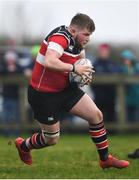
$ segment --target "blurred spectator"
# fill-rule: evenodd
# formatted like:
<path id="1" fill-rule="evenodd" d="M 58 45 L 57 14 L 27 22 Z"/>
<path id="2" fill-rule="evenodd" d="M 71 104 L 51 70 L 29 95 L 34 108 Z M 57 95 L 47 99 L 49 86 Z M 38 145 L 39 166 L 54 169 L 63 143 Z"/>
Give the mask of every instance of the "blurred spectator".
<path id="1" fill-rule="evenodd" d="M 0 123 L 3 119 L 3 96 L 2 91 L 3 93 L 3 87 L 1 83 L 0 85 Z M 3 63 L 3 53 L 0 49 L 0 75 L 3 71 L 4 66 Z"/>
<path id="2" fill-rule="evenodd" d="M 110 85 L 104 84 L 102 85 L 93 85 L 91 86 L 94 93 L 94 100 L 96 104 L 100 109 L 103 112 L 104 120 L 109 122 L 110 121 L 114 122 L 115 121 L 116 121 L 115 105 L 116 95 L 115 87 L 114 85 Z M 96 57 L 96 60 L 93 65 L 95 69 L 96 74 L 111 74 L 116 73 L 119 71 L 118 67 L 113 61 L 110 56 L 111 56 L 111 49 L 110 45 L 106 44 L 101 44 L 98 48 L 98 57 Z"/>
<path id="3" fill-rule="evenodd" d="M 28 77 L 31 77 L 32 71 L 32 59 L 31 54 L 29 49 L 22 49 L 22 51 L 19 51 L 18 54 L 18 64 L 21 68 L 23 72 L 24 75 Z"/>
<path id="4" fill-rule="evenodd" d="M 0 50 L 0 74 L 3 72 L 4 68 L 4 52 L 1 48 Z"/>
<path id="5" fill-rule="evenodd" d="M 36 59 L 36 57 L 40 47 L 39 45 L 34 45 L 30 48 L 32 49 L 23 50 L 25 51 L 19 52 L 18 56 L 19 54 L 19 59 L 18 63 L 22 69 L 23 70 L 23 74 L 28 77 L 31 77 L 32 71 L 34 64 L 34 63 Z"/>
<path id="6" fill-rule="evenodd" d="M 128 122 L 139 122 L 139 113 L 138 115 L 139 109 L 139 84 L 129 84 L 131 85 L 126 85 L 126 89 L 125 87 L 126 93 L 126 100 L 127 118 Z M 132 75 L 135 74 L 139 74 L 139 67 L 135 56 L 133 52 L 129 50 L 125 50 L 121 52 L 122 63 L 121 68 L 121 73 L 126 74 Z"/>
<path id="7" fill-rule="evenodd" d="M 34 45 L 33 47 L 32 45 L 31 52 L 32 58 L 35 62 L 36 58 L 36 57 L 39 51 L 40 47 L 40 45 Z"/>
<path id="8" fill-rule="evenodd" d="M 3 119 L 3 94 L 2 96 L 3 89 L 1 85 L 0 86 L 0 124 Z"/>
<path id="9" fill-rule="evenodd" d="M 26 69 L 24 72 L 24 75 L 28 76 L 26 77 L 31 77 L 33 67 L 35 63 L 37 54 L 38 54 L 40 47 L 40 45 L 33 45 L 30 50 L 31 60 Z M 33 118 L 33 113 L 31 109 L 31 108 L 27 102 L 27 110 L 28 118 L 28 122 L 32 123 L 34 119 Z"/>
<path id="10" fill-rule="evenodd" d="M 38 53 L 40 48 L 40 45 L 35 45 L 33 46 L 32 46 L 31 50 L 31 54 L 32 62 L 31 60 L 30 68 L 33 69 L 37 56 Z"/>
<path id="11" fill-rule="evenodd" d="M 4 101 L 3 105 L 4 109 L 3 119 L 7 124 L 11 124 L 19 121 L 20 118 L 19 109 L 18 85 L 14 84 L 8 85 L 4 84 L 3 87 L 3 95 Z M 9 77 L 16 74 L 21 73 L 22 71 L 20 67 L 17 63 L 18 59 L 17 53 L 13 51 L 9 50 L 7 51 L 6 52 L 4 56 L 5 64 L 2 74 L 3 73 L 5 75 L 9 76 Z M 7 131 L 4 133 L 7 133 L 7 135 L 11 135 L 12 134 L 11 130 L 10 132 L 7 125 Z"/>

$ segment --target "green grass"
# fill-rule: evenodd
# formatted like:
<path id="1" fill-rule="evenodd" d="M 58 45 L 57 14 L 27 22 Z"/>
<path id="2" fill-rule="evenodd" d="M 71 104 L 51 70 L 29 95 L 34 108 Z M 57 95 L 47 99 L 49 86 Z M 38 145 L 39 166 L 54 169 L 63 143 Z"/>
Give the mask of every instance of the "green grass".
<path id="1" fill-rule="evenodd" d="M 19 159 L 15 148 L 13 142 L 12 145 L 8 145 L 9 138 L 0 137 L 0 179 L 4 178 L 5 179 L 12 179 L 16 178 L 21 179 L 25 178 L 40 179 L 49 179 L 53 178 L 54 179 L 58 178 L 63 179 L 75 179 L 73 178 L 80 179 L 110 179 L 108 178 L 115 179 L 128 179 L 139 178 L 139 160 L 130 160 L 130 166 L 125 169 L 118 169 L 110 168 L 112 169 L 103 170 L 99 167 L 98 160 L 98 156 L 95 147 L 88 136 L 82 135 L 61 135 L 60 143 L 55 146 L 39 150 L 34 150 L 32 154 L 34 162 L 32 166 L 28 166 L 22 163 Z M 109 136 L 110 151 L 116 156 L 120 158 L 127 159 L 127 154 L 132 151 L 139 146 L 139 135 L 115 135 L 115 136 Z"/>

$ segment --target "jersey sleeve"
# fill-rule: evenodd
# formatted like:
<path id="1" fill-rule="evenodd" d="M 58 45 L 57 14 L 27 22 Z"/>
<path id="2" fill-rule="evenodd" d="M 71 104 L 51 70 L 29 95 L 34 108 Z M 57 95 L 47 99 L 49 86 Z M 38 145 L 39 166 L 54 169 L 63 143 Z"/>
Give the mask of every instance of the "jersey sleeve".
<path id="1" fill-rule="evenodd" d="M 56 51 L 61 55 L 63 54 L 65 48 L 66 49 L 67 48 L 69 43 L 67 38 L 62 35 L 53 35 L 49 38 L 48 43 L 48 49 L 52 49 Z"/>

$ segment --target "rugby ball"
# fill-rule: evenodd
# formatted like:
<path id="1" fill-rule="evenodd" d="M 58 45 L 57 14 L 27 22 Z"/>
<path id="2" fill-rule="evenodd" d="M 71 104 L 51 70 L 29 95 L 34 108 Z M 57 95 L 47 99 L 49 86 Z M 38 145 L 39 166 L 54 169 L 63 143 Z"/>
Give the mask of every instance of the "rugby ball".
<path id="1" fill-rule="evenodd" d="M 69 75 L 69 80 L 72 84 L 73 82 L 77 83 L 77 85 L 82 87 L 82 86 L 86 84 L 84 84 L 85 82 L 84 80 L 85 78 L 86 81 L 87 79 L 87 78 L 84 74 L 83 77 L 84 75 L 84 79 L 83 78 L 79 75 L 73 72 L 70 72 Z M 90 60 L 88 59 L 79 59 L 79 60 L 75 62 L 75 66 L 78 64 L 90 66 L 92 67 L 92 64 Z M 89 77 L 92 78 L 92 73 L 93 72 L 89 73 L 91 72 L 88 72 Z"/>

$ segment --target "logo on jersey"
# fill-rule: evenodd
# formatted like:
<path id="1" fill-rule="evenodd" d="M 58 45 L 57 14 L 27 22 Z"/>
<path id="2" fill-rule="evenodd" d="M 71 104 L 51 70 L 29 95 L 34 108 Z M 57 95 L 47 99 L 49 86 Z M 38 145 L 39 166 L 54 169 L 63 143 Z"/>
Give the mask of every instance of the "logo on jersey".
<path id="1" fill-rule="evenodd" d="M 54 117 L 48 117 L 48 121 L 53 121 L 54 119 Z"/>
<path id="2" fill-rule="evenodd" d="M 72 51 L 74 47 L 75 46 L 70 45 L 69 48 L 70 51 Z"/>

